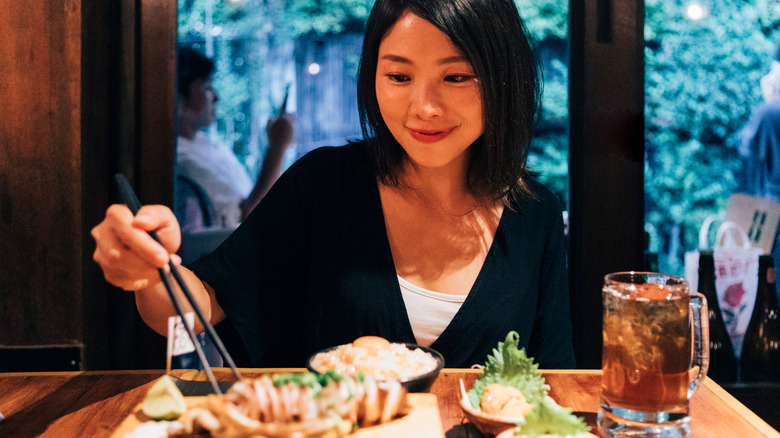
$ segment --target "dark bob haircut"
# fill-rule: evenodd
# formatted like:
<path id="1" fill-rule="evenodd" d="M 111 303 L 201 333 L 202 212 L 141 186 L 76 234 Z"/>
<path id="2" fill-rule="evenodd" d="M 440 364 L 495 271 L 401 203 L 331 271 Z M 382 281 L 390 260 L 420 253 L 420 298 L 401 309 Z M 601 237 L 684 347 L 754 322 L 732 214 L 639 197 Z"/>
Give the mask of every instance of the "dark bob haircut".
<path id="1" fill-rule="evenodd" d="M 472 65 L 480 85 L 483 103 L 484 133 L 470 148 L 470 161 L 468 165 L 467 186 L 473 194 L 483 199 L 503 200 L 506 204 L 532 195 L 525 181 L 533 175 L 526 165 L 533 129 L 540 111 L 541 86 L 538 61 L 531 46 L 524 24 L 512 0 L 377 0 L 367 21 L 357 91 L 362 132 L 374 164 L 376 174 L 383 183 L 398 186 L 400 172 L 406 158 L 405 152 L 392 135 L 381 116 L 375 89 L 379 47 L 387 33 L 405 11 L 409 11 L 431 23 L 444 33 Z"/>
<path id="2" fill-rule="evenodd" d="M 202 53 L 190 47 L 185 46 L 178 48 L 177 57 L 177 89 L 180 96 L 189 100 L 190 88 L 192 83 L 198 80 L 207 80 L 212 76 L 215 70 L 215 65 L 213 61 Z"/>

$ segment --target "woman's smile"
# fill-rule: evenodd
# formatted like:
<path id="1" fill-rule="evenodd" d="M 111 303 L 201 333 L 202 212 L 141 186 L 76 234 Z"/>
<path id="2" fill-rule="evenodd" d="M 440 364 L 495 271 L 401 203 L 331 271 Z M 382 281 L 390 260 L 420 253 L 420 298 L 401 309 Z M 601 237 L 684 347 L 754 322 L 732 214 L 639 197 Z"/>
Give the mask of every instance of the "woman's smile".
<path id="1" fill-rule="evenodd" d="M 408 131 L 409 131 L 411 136 L 416 140 L 423 143 L 434 143 L 442 140 L 449 136 L 453 132 L 455 128 L 443 129 L 438 130 L 430 129 L 415 129 L 407 127 Z"/>

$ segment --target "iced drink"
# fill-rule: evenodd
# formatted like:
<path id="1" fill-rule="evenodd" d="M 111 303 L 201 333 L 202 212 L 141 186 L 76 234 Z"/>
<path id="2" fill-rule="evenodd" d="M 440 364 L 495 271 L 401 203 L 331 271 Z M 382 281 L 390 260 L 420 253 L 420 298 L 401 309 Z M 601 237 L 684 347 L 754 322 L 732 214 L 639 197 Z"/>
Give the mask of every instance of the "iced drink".
<path id="1" fill-rule="evenodd" d="M 687 412 L 691 353 L 689 313 L 689 294 L 672 291 L 663 285 L 647 283 L 634 285 L 631 289 L 604 287 L 604 294 L 602 399 L 612 406 L 643 412 Z"/>

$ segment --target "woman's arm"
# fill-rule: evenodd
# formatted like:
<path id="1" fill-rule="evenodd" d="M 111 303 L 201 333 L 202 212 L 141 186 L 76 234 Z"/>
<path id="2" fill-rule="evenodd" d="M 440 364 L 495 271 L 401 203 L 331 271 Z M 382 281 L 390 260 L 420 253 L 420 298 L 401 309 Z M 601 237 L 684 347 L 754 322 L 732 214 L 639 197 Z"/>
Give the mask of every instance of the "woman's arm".
<path id="1" fill-rule="evenodd" d="M 172 211 L 165 206 L 155 205 L 142 207 L 135 217 L 125 205 L 112 205 L 107 210 L 105 219 L 92 230 L 92 235 L 96 242 L 96 248 L 93 257 L 103 270 L 106 280 L 116 286 L 129 291 L 136 291 L 136 304 L 143 319 L 152 329 L 167 336 L 167 318 L 176 314 L 175 310 L 159 275 L 159 269 L 168 270 L 168 262 L 172 261 L 177 265 L 195 300 L 205 316 L 215 323 L 224 319 L 224 314 L 215 299 L 213 290 L 205 285 L 190 271 L 180 266 L 181 260 L 175 253 L 181 243 L 181 235 L 178 223 Z M 181 291 L 175 288 L 185 311 L 190 311 L 191 307 Z M 162 244 L 158 243 L 148 234 L 152 231 L 156 232 Z M 199 332 L 203 330 L 202 326 L 198 323 L 195 330 Z"/>
<path id="2" fill-rule="evenodd" d="M 139 313 L 146 324 L 151 328 L 162 335 L 167 336 L 168 324 L 168 318 L 176 315 L 176 311 L 162 282 L 152 286 L 135 292 L 136 303 Z M 206 319 L 207 318 L 213 326 L 225 319 L 224 313 L 216 301 L 213 288 L 204 283 L 190 270 L 181 266 L 176 267 Z M 181 290 L 175 285 L 175 290 L 179 301 L 183 307 L 185 313 L 191 312 L 192 308 Z M 196 317 L 194 330 L 197 334 L 205 329 Z"/>

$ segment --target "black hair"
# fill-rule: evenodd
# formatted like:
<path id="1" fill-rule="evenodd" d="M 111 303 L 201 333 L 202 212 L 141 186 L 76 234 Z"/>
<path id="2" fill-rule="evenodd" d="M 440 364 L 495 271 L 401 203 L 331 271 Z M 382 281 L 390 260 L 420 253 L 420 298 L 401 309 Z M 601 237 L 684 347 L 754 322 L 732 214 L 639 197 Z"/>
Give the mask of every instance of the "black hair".
<path id="1" fill-rule="evenodd" d="M 513 0 L 377 0 L 367 21 L 358 80 L 358 103 L 362 131 L 378 177 L 383 183 L 398 186 L 400 173 L 406 159 L 406 153 L 391 134 L 380 113 L 375 88 L 379 46 L 390 29 L 405 12 L 409 11 L 431 23 L 444 33 L 469 61 L 479 81 L 483 103 L 484 133 L 471 147 L 466 185 L 474 195 L 484 199 L 502 200 L 506 203 L 532 195 L 525 181 L 534 175 L 527 167 L 527 159 L 534 127 L 540 112 L 541 88 L 539 65 L 523 22 Z"/>
<path id="2" fill-rule="evenodd" d="M 183 46 L 178 49 L 177 58 L 177 89 L 180 96 L 189 100 L 190 88 L 191 84 L 198 80 L 207 80 L 212 76 L 215 70 L 215 65 L 213 61 L 197 50 L 187 46 Z"/>

